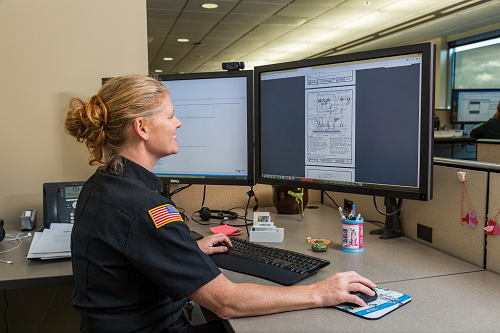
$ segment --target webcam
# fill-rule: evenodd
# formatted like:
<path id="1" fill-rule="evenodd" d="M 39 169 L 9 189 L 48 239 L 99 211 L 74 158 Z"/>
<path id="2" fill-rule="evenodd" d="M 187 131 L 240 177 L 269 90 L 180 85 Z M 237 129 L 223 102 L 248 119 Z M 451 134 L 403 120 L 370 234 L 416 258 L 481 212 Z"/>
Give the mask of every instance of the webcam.
<path id="1" fill-rule="evenodd" d="M 222 69 L 230 71 L 239 71 L 241 68 L 241 70 L 245 68 L 244 62 L 228 62 L 226 63 L 222 63 Z"/>

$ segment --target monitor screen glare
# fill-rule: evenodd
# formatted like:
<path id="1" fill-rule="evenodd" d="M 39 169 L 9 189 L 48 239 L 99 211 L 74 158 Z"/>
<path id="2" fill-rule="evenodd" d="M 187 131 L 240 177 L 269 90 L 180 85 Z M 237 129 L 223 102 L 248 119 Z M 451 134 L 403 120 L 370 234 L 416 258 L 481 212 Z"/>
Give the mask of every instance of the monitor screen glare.
<path id="1" fill-rule="evenodd" d="M 433 87 L 433 45 L 425 45 L 373 51 L 356 54 L 304 60 L 295 62 L 255 67 L 257 130 L 257 182 L 294 187 L 303 187 L 424 200 L 431 198 L 432 146 Z"/>

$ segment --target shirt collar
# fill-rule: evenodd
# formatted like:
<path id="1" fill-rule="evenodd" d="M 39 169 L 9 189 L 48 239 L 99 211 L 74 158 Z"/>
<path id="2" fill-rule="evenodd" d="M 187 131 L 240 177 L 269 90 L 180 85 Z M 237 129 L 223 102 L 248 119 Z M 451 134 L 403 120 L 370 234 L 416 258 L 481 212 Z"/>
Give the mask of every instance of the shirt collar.
<path id="1" fill-rule="evenodd" d="M 123 157 L 122 156 L 124 169 L 123 173 L 123 177 L 135 179 L 142 182 L 149 189 L 158 193 L 161 193 L 162 188 L 163 184 L 162 180 L 160 179 L 153 173 L 136 163 Z"/>

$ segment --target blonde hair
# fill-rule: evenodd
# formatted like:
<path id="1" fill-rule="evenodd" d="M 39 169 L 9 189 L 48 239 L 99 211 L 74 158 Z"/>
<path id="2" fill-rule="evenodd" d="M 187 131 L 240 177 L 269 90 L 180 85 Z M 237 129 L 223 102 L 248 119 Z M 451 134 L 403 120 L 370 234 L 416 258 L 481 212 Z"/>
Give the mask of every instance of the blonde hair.
<path id="1" fill-rule="evenodd" d="M 127 129 L 137 117 L 148 119 L 155 115 L 160 109 L 162 100 L 168 92 L 167 88 L 155 78 L 139 75 L 127 75 L 110 79 L 100 88 L 97 94 L 93 96 L 86 102 L 78 98 L 73 98 L 70 102 L 70 109 L 67 113 L 65 124 L 65 131 L 76 138 L 78 142 L 84 142 L 90 152 L 89 165 L 99 164 L 101 170 L 105 170 L 109 167 L 111 172 L 119 174 L 123 171 L 123 166 L 120 154 L 126 141 Z"/>

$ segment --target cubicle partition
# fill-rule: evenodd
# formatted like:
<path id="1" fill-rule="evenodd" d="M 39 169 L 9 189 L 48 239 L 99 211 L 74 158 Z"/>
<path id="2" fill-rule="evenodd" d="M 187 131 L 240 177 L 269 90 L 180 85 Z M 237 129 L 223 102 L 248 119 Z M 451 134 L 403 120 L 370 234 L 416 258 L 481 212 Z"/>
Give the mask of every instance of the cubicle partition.
<path id="1" fill-rule="evenodd" d="M 493 163 L 500 163 L 500 139 L 478 139 L 476 142 L 477 149 L 476 158 L 477 161 Z"/>
<path id="2" fill-rule="evenodd" d="M 428 202 L 413 201 L 407 200 L 401 215 L 401 219 L 405 236 L 481 267 L 484 267 L 485 257 L 485 221 L 479 217 L 486 217 L 488 192 L 488 170 L 477 169 L 477 163 L 442 159 L 436 159 L 434 167 L 434 198 Z M 432 232 L 432 242 L 419 238 L 419 232 L 423 228 Z M 470 209 L 476 214 L 476 220 L 472 219 L 470 224 L 462 219 L 469 214 Z M 458 177 L 458 172 L 465 172 L 465 183 L 461 182 Z"/>
<path id="3" fill-rule="evenodd" d="M 434 158 L 433 200 L 423 201 L 405 200 L 401 215 L 401 224 L 405 236 L 417 242 L 424 244 L 488 270 L 500 274 L 500 235 L 487 235 L 484 229 L 487 225 L 486 219 L 494 219 L 500 208 L 500 164 L 488 163 L 441 158 Z M 384 221 L 385 217 L 377 212 L 373 203 L 373 198 L 360 195 L 327 192 L 340 206 L 345 198 L 355 202 L 357 207 L 363 214 L 365 221 Z M 458 178 L 457 172 L 465 172 L 466 176 L 465 186 Z M 383 198 L 376 198 L 378 209 L 383 210 Z M 421 238 L 422 233 L 427 235 L 432 232 L 432 242 Z M 469 222 L 467 218 L 471 209 L 477 216 Z M 329 198 L 324 197 L 324 204 L 334 206 Z M 392 242 L 390 240 L 379 240 L 385 242 Z"/>
<path id="4" fill-rule="evenodd" d="M 500 275 L 500 234 L 496 234 L 487 236 L 486 259 L 486 269 L 496 273 Z M 500 172 L 492 173 L 490 175 L 490 182 L 488 208 L 488 217 L 493 220 L 497 215 L 500 216 L 499 212 L 500 210 Z M 497 228 L 495 231 L 500 232 Z M 498 216 L 496 220 L 498 223 Z"/>

